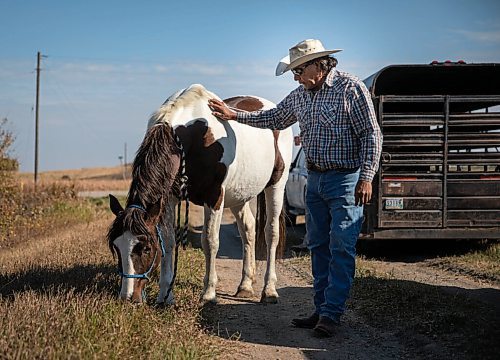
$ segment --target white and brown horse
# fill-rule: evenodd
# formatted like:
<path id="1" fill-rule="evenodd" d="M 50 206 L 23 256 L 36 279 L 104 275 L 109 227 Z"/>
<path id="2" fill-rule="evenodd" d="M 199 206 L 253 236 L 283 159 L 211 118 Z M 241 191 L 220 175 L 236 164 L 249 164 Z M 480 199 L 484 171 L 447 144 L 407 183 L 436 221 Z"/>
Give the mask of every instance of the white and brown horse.
<path id="1" fill-rule="evenodd" d="M 135 158 L 133 166 L 133 177 L 125 209 L 121 207 L 117 199 L 110 195 L 110 206 L 116 217 L 108 232 L 108 239 L 111 250 L 117 254 L 122 281 L 120 298 L 142 303 L 141 293 L 149 279 L 148 275 L 161 261 L 160 288 L 157 303 L 172 303 L 174 299 L 171 290 L 174 266 L 173 255 L 175 251 L 174 212 L 175 205 L 179 203 L 179 176 L 181 153 L 185 155 L 185 169 L 188 180 L 187 189 L 190 201 L 204 207 L 204 223 L 201 241 L 206 260 L 206 269 L 202 299 L 206 301 L 216 301 L 217 276 L 215 262 L 219 246 L 219 229 L 224 208 L 230 208 L 235 216 L 243 244 L 243 263 L 242 278 L 235 296 L 252 297 L 256 270 L 255 254 L 257 229 L 255 219 L 248 202 L 261 193 L 265 193 L 265 234 L 267 266 L 261 298 L 263 302 L 277 302 L 275 261 L 279 241 L 284 242 L 284 228 L 281 214 L 284 200 L 284 188 L 291 158 L 293 140 L 291 128 L 279 132 L 265 129 L 254 128 L 234 121 L 221 121 L 213 116 L 208 106 L 209 98 L 219 98 L 200 85 L 195 84 L 172 95 L 152 116 L 148 124 L 148 130 Z M 275 105 L 267 100 L 251 96 L 241 96 L 225 100 L 229 106 L 244 111 L 267 109 Z"/>

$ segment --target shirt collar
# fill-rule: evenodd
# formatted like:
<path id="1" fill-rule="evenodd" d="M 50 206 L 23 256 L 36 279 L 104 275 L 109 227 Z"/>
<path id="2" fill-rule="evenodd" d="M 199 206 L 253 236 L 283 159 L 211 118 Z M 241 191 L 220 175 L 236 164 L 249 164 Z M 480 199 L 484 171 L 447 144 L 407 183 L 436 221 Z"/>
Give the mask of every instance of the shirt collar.
<path id="1" fill-rule="evenodd" d="M 333 85 L 334 79 L 337 73 L 337 70 L 334 68 L 332 68 L 330 72 L 328 74 L 326 79 L 324 83 L 325 84 L 330 87 L 334 86 Z"/>

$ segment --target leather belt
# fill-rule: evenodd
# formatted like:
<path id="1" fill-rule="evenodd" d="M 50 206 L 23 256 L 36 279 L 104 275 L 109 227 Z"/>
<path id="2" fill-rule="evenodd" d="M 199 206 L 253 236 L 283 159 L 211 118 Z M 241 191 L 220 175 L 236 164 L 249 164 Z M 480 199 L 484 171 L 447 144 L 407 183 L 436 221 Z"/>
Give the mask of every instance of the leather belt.
<path id="1" fill-rule="evenodd" d="M 323 168 L 313 163 L 309 162 L 307 162 L 306 166 L 308 170 L 323 173 L 332 170 L 343 172 L 354 171 L 358 169 L 359 168 L 346 168 L 342 167 L 334 166 L 327 168 Z"/>

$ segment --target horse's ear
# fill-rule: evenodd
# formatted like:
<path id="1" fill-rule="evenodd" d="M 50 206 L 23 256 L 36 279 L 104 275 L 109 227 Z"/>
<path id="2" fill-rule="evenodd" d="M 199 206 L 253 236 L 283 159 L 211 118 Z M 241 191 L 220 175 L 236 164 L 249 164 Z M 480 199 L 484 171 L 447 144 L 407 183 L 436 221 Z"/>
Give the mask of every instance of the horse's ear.
<path id="1" fill-rule="evenodd" d="M 113 213 L 116 216 L 120 215 L 118 214 L 120 213 L 124 211 L 124 210 L 117 198 L 111 194 L 109 194 L 110 208 Z"/>
<path id="2" fill-rule="evenodd" d="M 157 202 L 150 206 L 147 210 L 148 216 L 148 220 L 152 223 L 157 223 L 157 220 L 159 215 L 161 211 L 162 205 L 162 198 L 160 197 Z"/>

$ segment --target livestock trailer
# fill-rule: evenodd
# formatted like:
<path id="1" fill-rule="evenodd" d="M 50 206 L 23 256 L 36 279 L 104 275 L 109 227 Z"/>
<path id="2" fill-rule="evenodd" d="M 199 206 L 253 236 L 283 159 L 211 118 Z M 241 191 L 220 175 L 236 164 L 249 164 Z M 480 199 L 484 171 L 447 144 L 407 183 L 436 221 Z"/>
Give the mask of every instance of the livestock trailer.
<path id="1" fill-rule="evenodd" d="M 384 139 L 379 171 L 373 183 L 373 200 L 366 206 L 362 237 L 377 239 L 423 238 L 430 239 L 448 238 L 457 239 L 491 239 L 500 238 L 500 63 L 474 64 L 444 62 L 440 63 L 434 62 L 428 65 L 392 65 L 384 68 L 364 81 L 370 91 Z"/>

